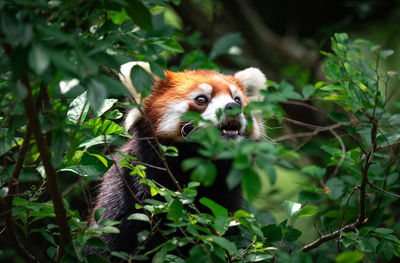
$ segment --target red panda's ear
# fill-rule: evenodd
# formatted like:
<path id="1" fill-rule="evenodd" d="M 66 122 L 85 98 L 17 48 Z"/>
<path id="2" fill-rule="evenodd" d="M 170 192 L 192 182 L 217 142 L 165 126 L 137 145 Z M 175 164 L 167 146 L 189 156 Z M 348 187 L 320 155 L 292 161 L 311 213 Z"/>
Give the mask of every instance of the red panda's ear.
<path id="1" fill-rule="evenodd" d="M 267 80 L 265 76 L 260 70 L 256 68 L 251 67 L 244 70 L 237 72 L 234 76 L 245 88 L 246 93 L 249 100 L 259 100 L 260 98 L 260 90 L 265 89 L 266 87 L 266 82 Z"/>
<path id="2" fill-rule="evenodd" d="M 132 68 L 137 65 L 141 67 L 148 72 L 151 78 L 153 83 L 154 83 L 161 79 L 156 75 L 152 73 L 150 67 L 149 63 L 140 61 L 132 61 L 122 65 L 121 64 L 119 77 L 121 81 L 126 87 L 129 91 L 135 100 L 138 101 L 140 100 L 140 94 L 138 94 L 133 86 L 130 76 Z"/>

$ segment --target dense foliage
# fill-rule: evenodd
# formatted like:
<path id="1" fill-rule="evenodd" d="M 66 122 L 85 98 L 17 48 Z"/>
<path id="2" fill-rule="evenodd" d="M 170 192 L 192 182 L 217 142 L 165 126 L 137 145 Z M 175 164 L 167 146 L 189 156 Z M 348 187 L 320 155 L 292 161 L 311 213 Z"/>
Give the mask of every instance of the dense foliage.
<path id="1" fill-rule="evenodd" d="M 400 104 L 391 100 L 391 85 L 398 85 L 400 73 L 383 69 L 380 65 L 392 52 L 364 40 L 349 40 L 347 34 L 336 34 L 331 40 L 331 52 L 321 52 L 327 57 L 323 67 L 326 80 L 296 88 L 287 81 L 276 82 L 268 81 L 268 89 L 262 92 L 262 100 L 250 103 L 246 110 L 261 113 L 265 120 L 272 120 L 271 125 L 289 123 L 308 130 L 283 134 L 279 137 L 258 142 L 248 141 L 222 141 L 215 127 L 194 134 L 190 138 L 204 145 L 198 158 L 184 160 L 184 170 L 192 170 L 192 183 L 178 191 L 167 190 L 146 177 L 146 166 L 135 162 L 135 156 L 125 156 L 121 165 L 131 168 L 133 176 L 140 176 L 142 183 L 150 187 L 152 195 L 162 196 L 164 201 L 148 199 L 137 207 L 143 212 L 130 215 L 129 219 L 149 222 L 149 229 L 139 233 L 137 237 L 141 244 L 132 255 L 116 251 L 110 253 L 127 261 L 151 260 L 158 262 L 310 262 L 324 259 L 338 262 L 387 261 L 400 256 L 400 226 L 394 205 L 400 196 L 395 193 L 399 187 L 399 152 Z M 126 61 L 140 60 L 149 62 L 153 72 L 163 79 L 168 60 L 181 60 L 169 69 L 204 68 L 218 70 L 217 58 L 234 53 L 244 41 L 238 32 L 224 35 L 203 51 L 203 43 L 197 34 L 186 35 L 173 26 L 177 19 L 170 8 L 181 1 L 152 0 L 114 1 L 16 1 L 0 2 L 0 30 L 2 50 L 0 76 L 0 134 L 2 222 L 0 258 L 9 261 L 28 261 L 101 262 L 107 260 L 97 255 L 85 255 L 85 247 L 107 248 L 102 240 L 96 237 L 99 233 L 115 233 L 117 221 L 97 221 L 103 212 L 101 208 L 94 212 L 95 222 L 88 222 L 96 182 L 114 162 L 112 154 L 129 136 L 122 126 L 123 109 L 141 106 L 123 99 L 129 94 L 118 79 L 119 66 Z M 257 211 L 251 203 L 260 195 L 265 177 L 272 185 L 277 181 L 277 167 L 301 171 L 305 179 L 297 200 L 281 200 L 280 209 L 286 211 L 286 219 L 278 223 L 267 211 Z M 206 197 L 199 202 L 210 209 L 210 214 L 199 213 L 194 204 L 197 186 L 213 184 L 218 175 L 211 159 L 232 159 L 234 163 L 226 182 L 232 188 L 240 184 L 247 202 L 242 209 L 230 215 L 225 208 Z M 301 122 L 287 117 L 282 104 L 290 101 L 299 103 L 325 116 L 329 123 L 323 126 Z M 315 241 L 308 244 L 297 242 L 303 233 L 296 227 L 303 218 L 312 216 L 316 228 L 308 230 L 319 234 Z M 136 90 L 144 97 L 149 93 L 151 79 L 144 70 L 137 68 L 131 74 Z M 142 250 L 158 230 L 166 236 L 174 232 L 182 233 L 150 251 Z M 174 147 L 160 144 L 160 156 L 165 157 L 179 154 Z M 239 225 L 241 232 L 240 236 L 224 236 L 228 229 Z M 179 248 L 187 244 L 192 245 L 189 255 L 183 255 Z M 319 160 L 305 157 L 310 151 L 321 155 Z M 302 140 L 299 145 L 281 143 L 293 139 Z M 190 113 L 185 117 L 203 122 L 198 115 Z M 169 223 L 160 223 L 158 214 L 165 215 Z M 181 44 L 190 50 L 179 56 L 184 51 Z M 304 152 L 298 152 L 305 144 L 307 148 Z"/>

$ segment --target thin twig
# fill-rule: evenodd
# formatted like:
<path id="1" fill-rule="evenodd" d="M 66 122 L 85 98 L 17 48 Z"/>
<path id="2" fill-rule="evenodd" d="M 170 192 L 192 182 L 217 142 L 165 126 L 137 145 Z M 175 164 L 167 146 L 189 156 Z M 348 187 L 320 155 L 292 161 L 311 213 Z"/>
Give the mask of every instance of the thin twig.
<path id="1" fill-rule="evenodd" d="M 315 223 L 315 221 L 313 224 L 315 229 L 317 232 L 320 238 L 321 236 L 322 238 L 322 234 L 317 227 Z"/>
<path id="2" fill-rule="evenodd" d="M 344 161 L 346 153 L 346 148 L 344 144 L 342 139 L 340 137 L 333 129 L 328 130 L 332 133 L 339 142 L 341 147 L 342 153 L 342 155 L 338 163 L 335 167 L 335 169 L 331 176 L 332 177 L 336 176 L 341 166 Z"/>
<path id="3" fill-rule="evenodd" d="M 363 167 L 362 168 L 362 177 L 360 193 L 360 214 L 359 221 L 363 222 L 365 220 L 366 216 L 366 187 L 368 180 L 368 172 L 369 168 L 372 163 L 372 157 L 376 149 L 377 145 L 376 136 L 377 138 L 377 132 L 378 126 L 375 119 L 371 119 L 372 124 L 371 133 L 371 139 L 372 145 L 370 150 L 367 154 L 365 159 L 365 163 Z"/>
<path id="4" fill-rule="evenodd" d="M 348 122 L 342 122 L 338 123 L 328 126 L 320 126 L 312 125 L 294 120 L 288 118 L 284 118 L 285 121 L 296 125 L 304 127 L 315 130 L 312 132 L 297 133 L 285 135 L 277 138 L 274 138 L 274 141 L 279 142 L 281 141 L 299 137 L 307 137 L 314 136 L 321 132 L 328 131 L 344 126 L 349 126 L 353 124 L 354 123 Z"/>
<path id="5" fill-rule="evenodd" d="M 326 113 L 322 110 L 314 106 L 301 101 L 291 100 L 287 100 L 289 101 L 282 102 L 282 104 L 286 104 L 293 105 L 301 106 L 307 108 L 308 108 L 315 111 L 323 114 L 326 115 Z"/>
<path id="6" fill-rule="evenodd" d="M 355 186 L 350 193 L 345 206 L 343 211 L 341 219 L 339 225 L 338 229 L 342 229 L 340 228 L 342 227 L 345 215 L 349 202 L 352 196 L 355 191 L 356 190 L 360 188 L 360 186 Z M 339 253 L 340 251 L 340 246 L 341 232 L 339 232 L 337 243 L 337 247 Z"/>
<path id="7" fill-rule="evenodd" d="M 357 228 L 364 224 L 364 222 L 361 222 L 357 219 L 354 223 L 347 225 L 329 234 L 321 236 L 317 239 L 309 244 L 306 245 L 301 248 L 302 251 L 308 251 L 320 246 L 322 244 L 337 237 L 338 236 L 340 232 L 347 232 L 352 231 Z"/>
<path id="8" fill-rule="evenodd" d="M 400 198 L 400 195 L 399 195 L 392 193 L 391 193 L 387 191 L 382 188 L 381 188 L 376 185 L 372 183 L 368 180 L 367 183 L 373 188 L 389 196 L 396 198 Z"/>
<path id="9" fill-rule="evenodd" d="M 156 166 L 151 164 L 138 161 L 134 160 L 130 160 L 130 162 L 135 164 L 139 164 L 152 168 L 163 171 L 166 171 L 167 169 L 167 168 Z"/>
<path id="10" fill-rule="evenodd" d="M 175 185 L 180 192 L 184 192 L 183 191 L 175 177 L 170 170 L 164 153 L 160 145 L 161 145 L 156 135 L 156 133 L 153 125 L 151 121 L 143 111 L 141 107 L 136 108 L 138 109 L 141 114 L 148 124 L 151 130 L 151 132 L 154 138 L 153 139 L 155 142 L 158 151 L 157 151 L 164 166 L 168 175 Z M 132 96 L 133 102 L 136 104 L 138 104 L 134 96 Z M 149 143 L 152 145 L 150 141 Z"/>

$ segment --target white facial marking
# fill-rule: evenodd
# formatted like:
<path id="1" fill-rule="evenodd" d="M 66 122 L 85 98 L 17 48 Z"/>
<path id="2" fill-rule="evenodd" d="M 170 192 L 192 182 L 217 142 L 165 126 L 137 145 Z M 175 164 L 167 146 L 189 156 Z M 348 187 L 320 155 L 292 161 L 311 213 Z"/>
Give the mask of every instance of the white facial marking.
<path id="1" fill-rule="evenodd" d="M 219 123 L 216 115 L 219 109 L 223 110 L 226 104 L 230 102 L 234 102 L 232 98 L 233 97 L 231 97 L 227 95 L 219 95 L 219 96 L 212 98 L 206 109 L 201 115 L 205 120 L 210 120 L 215 124 Z"/>
<path id="2" fill-rule="evenodd" d="M 219 95 L 219 96 L 212 98 L 212 99 L 208 105 L 207 108 L 201 115 L 203 119 L 210 120 L 216 125 L 221 121 L 217 119 L 217 113 L 219 109 L 223 110 L 227 104 L 234 101 L 231 96 L 227 95 Z M 242 113 L 238 116 L 238 120 L 239 122 L 241 127 L 239 132 L 242 134 L 244 133 L 246 128 L 247 122 L 245 118 L 243 113 Z M 206 125 L 200 123 L 199 127 L 202 127 Z M 222 117 L 222 121 L 225 117 L 223 113 Z"/>
<path id="3" fill-rule="evenodd" d="M 238 88 L 234 85 L 230 84 L 229 86 L 232 96 L 236 95 L 237 89 Z"/>
<path id="4" fill-rule="evenodd" d="M 201 95 L 205 95 L 209 98 L 210 98 L 212 90 L 212 86 L 208 85 L 210 84 L 202 83 L 197 86 L 197 89 L 189 94 L 189 98 L 190 100 L 194 100 L 197 96 Z"/>
<path id="5" fill-rule="evenodd" d="M 244 95 L 236 86 L 231 84 L 232 85 L 229 85 L 230 90 L 232 95 L 232 99 L 233 98 L 239 97 L 242 104 L 243 105 L 245 105 Z"/>
<path id="6" fill-rule="evenodd" d="M 159 123 L 157 131 L 166 135 L 170 135 L 175 134 L 178 132 L 178 124 L 180 123 L 180 119 L 182 115 L 188 111 L 188 102 L 186 101 L 175 101 L 170 104 L 167 108 Z"/>

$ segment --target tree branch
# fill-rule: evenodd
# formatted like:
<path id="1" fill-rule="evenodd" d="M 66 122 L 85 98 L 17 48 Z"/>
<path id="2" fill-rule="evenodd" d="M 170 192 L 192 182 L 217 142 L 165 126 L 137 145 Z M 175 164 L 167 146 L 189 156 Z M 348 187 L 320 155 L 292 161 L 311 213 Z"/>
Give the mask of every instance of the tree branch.
<path id="1" fill-rule="evenodd" d="M 355 191 L 356 190 L 360 188 L 360 186 L 355 186 L 350 193 L 345 206 L 343 211 L 341 219 L 339 225 L 338 229 L 342 229 L 340 228 L 342 227 L 345 215 L 349 202 L 352 196 Z M 338 252 L 340 252 L 340 246 L 341 232 L 339 232 L 337 243 Z"/>
<path id="2" fill-rule="evenodd" d="M 320 236 L 321 237 L 311 243 L 302 247 L 301 250 L 304 251 L 308 251 L 318 247 L 322 244 L 339 236 L 340 232 L 348 232 L 357 229 L 362 225 L 365 223 L 363 222 L 361 222 L 357 219 L 354 223 L 350 224 L 347 225 L 329 234 Z"/>
<path id="3" fill-rule="evenodd" d="M 281 141 L 299 137 L 307 137 L 314 136 L 321 132 L 328 131 L 333 132 L 331 131 L 335 129 L 344 126 L 349 126 L 355 123 L 347 122 L 342 122 L 338 123 L 328 126 L 321 126 L 313 125 L 305 123 L 291 119 L 284 117 L 283 118 L 284 121 L 292 124 L 314 130 L 315 131 L 309 132 L 299 133 L 289 134 L 273 139 L 276 143 Z"/>
<path id="4" fill-rule="evenodd" d="M 400 195 L 399 195 L 392 193 L 391 193 L 387 191 L 382 188 L 381 188 L 376 185 L 372 183 L 368 180 L 367 183 L 373 188 L 379 191 L 380 191 L 385 194 L 392 197 L 396 198 L 400 198 Z"/>
<path id="5" fill-rule="evenodd" d="M 36 143 L 46 174 L 49 193 L 53 202 L 55 215 L 56 215 L 56 220 L 59 227 L 60 235 L 60 242 L 58 252 L 58 261 L 65 252 L 65 247 L 71 238 L 70 233 L 70 229 L 67 220 L 66 212 L 61 195 L 58 184 L 56 171 L 51 162 L 51 156 L 44 139 L 41 129 L 37 111 L 32 98 L 31 86 L 28 77 L 23 77 L 22 82 L 27 90 L 27 95 L 24 100 L 25 110 L 28 122 L 31 127 Z"/>

